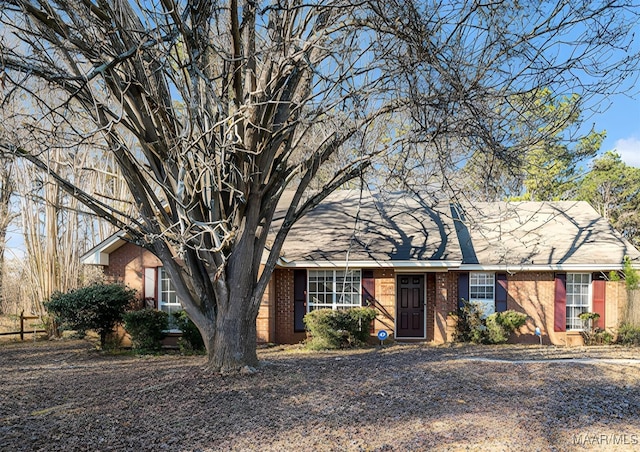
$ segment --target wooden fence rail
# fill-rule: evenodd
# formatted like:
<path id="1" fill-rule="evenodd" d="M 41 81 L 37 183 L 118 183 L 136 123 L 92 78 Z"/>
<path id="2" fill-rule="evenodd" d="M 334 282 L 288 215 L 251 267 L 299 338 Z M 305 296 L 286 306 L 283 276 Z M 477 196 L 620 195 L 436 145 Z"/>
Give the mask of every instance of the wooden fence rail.
<path id="1" fill-rule="evenodd" d="M 25 316 L 23 310 L 20 315 L 20 331 L 10 332 L 0 332 L 0 336 L 11 335 L 20 335 L 20 340 L 24 340 L 25 333 L 44 333 L 47 331 L 43 329 L 36 329 L 30 330 L 32 329 L 25 330 L 25 320 L 29 320 L 40 319 L 40 316 Z"/>

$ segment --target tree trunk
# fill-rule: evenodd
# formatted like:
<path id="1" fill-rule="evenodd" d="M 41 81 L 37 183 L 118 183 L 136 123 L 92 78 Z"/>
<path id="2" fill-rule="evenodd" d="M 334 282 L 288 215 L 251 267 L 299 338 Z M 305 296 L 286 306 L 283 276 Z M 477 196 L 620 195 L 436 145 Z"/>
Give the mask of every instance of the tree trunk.
<path id="1" fill-rule="evenodd" d="M 10 203 L 14 188 L 14 183 L 12 177 L 12 166 L 9 162 L 2 161 L 3 168 L 0 168 L 0 313 L 2 313 L 5 307 L 4 298 L 4 278 L 5 252 L 8 227 L 13 218 L 11 211 L 11 205 Z"/>
<path id="2" fill-rule="evenodd" d="M 256 321 L 262 295 L 256 288 L 254 272 L 249 269 L 251 264 L 239 265 L 228 264 L 224 275 L 207 275 L 212 280 L 194 278 L 194 275 L 205 275 L 206 271 L 202 260 L 194 259 L 187 259 L 183 262 L 190 269 L 187 271 L 168 259 L 164 268 L 171 278 L 177 295 L 189 317 L 199 330 L 207 350 L 208 360 L 207 369 L 222 373 L 254 372 L 258 362 L 256 351 L 256 342 L 257 336 Z M 156 251 L 161 256 L 168 252 L 168 248 L 160 246 Z M 240 259 L 236 257 L 231 261 L 240 262 L 251 262 L 251 257 Z M 217 288 L 210 291 L 202 288 L 206 282 Z"/>
<path id="3" fill-rule="evenodd" d="M 256 349 L 256 321 L 257 313 L 252 312 L 251 305 L 252 300 L 230 295 L 227 309 L 219 312 L 216 320 L 215 333 L 208 347 L 208 364 L 211 369 L 221 373 L 254 372 L 258 364 Z"/>

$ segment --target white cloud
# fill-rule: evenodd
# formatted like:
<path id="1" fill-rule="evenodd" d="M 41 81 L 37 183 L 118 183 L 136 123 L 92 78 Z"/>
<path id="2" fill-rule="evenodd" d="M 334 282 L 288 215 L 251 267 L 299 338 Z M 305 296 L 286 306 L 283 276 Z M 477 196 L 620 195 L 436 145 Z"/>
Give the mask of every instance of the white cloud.
<path id="1" fill-rule="evenodd" d="M 640 167 L 640 139 L 635 137 L 631 137 L 626 139 L 620 139 L 615 142 L 615 146 L 616 152 L 620 155 L 623 162 L 630 166 Z"/>

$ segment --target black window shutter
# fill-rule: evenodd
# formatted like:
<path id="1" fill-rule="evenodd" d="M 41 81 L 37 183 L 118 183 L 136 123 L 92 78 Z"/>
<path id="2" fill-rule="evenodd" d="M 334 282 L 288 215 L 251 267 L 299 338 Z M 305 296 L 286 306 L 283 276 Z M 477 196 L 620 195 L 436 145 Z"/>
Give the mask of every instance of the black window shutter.
<path id="1" fill-rule="evenodd" d="M 469 301 L 469 272 L 462 272 L 458 274 L 458 306 L 462 308 L 462 300 Z"/>
<path id="2" fill-rule="evenodd" d="M 306 313 L 307 274 L 306 270 L 294 270 L 294 332 L 300 332 L 305 331 L 305 327 L 303 319 Z"/>
<path id="3" fill-rule="evenodd" d="M 496 312 L 503 312 L 507 310 L 507 274 L 503 273 L 496 274 L 495 291 L 495 308 Z"/>

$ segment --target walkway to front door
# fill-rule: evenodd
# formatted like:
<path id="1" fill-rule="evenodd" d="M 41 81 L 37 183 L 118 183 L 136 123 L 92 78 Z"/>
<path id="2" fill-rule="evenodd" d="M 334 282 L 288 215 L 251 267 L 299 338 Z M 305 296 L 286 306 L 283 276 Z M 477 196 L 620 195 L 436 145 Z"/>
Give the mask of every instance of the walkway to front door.
<path id="1" fill-rule="evenodd" d="M 425 338 L 425 283 L 424 275 L 398 275 L 397 278 L 396 304 L 397 308 L 396 325 L 396 338 L 413 338 L 420 339 Z"/>

